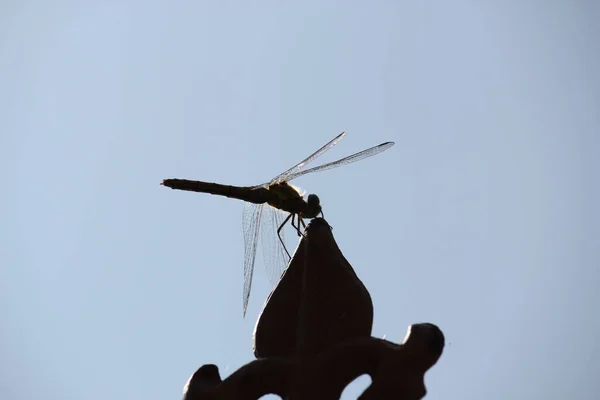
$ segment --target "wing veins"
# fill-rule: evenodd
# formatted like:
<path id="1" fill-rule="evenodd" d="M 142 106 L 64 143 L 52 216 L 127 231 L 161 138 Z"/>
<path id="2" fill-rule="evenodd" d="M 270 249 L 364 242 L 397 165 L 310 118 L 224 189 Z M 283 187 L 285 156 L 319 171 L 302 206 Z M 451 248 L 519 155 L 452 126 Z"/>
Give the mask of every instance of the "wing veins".
<path id="1" fill-rule="evenodd" d="M 338 160 L 305 170 L 297 172 L 286 177 L 288 182 L 298 177 L 311 173 L 328 170 L 353 163 L 372 156 L 382 152 L 388 149 L 394 145 L 394 142 L 386 142 L 381 144 L 362 151 Z"/>
<path id="2" fill-rule="evenodd" d="M 256 253 L 260 228 L 260 221 L 264 206 L 263 204 L 259 205 L 247 203 L 244 209 L 243 218 L 244 254 L 244 276 L 243 299 L 243 317 L 246 314 L 252 283 Z"/>
<path id="3" fill-rule="evenodd" d="M 289 181 L 289 176 L 293 175 L 320 156 L 333 147 L 347 134 L 343 132 L 336 137 L 309 156 L 302 161 L 286 171 L 273 178 L 267 185 L 271 185 L 276 183 L 280 183 L 284 181 Z"/>

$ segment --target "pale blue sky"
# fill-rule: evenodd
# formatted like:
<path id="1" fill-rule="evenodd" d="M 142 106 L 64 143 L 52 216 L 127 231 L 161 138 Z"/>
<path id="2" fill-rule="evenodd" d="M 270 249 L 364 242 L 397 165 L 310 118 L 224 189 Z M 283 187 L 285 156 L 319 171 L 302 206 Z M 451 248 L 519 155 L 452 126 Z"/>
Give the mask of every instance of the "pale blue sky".
<path id="1" fill-rule="evenodd" d="M 399 2 L 307 2 L 294 6 L 279 2 L 39 1 L 4 1 L 0 7 L 0 149 L 2 171 L 0 273 L 0 399 L 178 399 L 186 379 L 203 363 L 216 363 L 225 377 L 252 358 L 251 331 L 270 288 L 259 258 L 247 318 L 242 320 L 242 202 L 213 196 L 172 191 L 158 185 L 163 178 L 176 177 L 243 185 L 262 184 L 346 129 L 348 136 L 322 160 L 328 161 L 385 141 L 396 141 L 395 147 L 376 157 L 345 168 L 299 178 L 294 184 L 319 195 L 340 247 L 370 291 L 375 305 L 374 335 L 399 342 L 412 322 L 433 322 L 444 331 L 448 344 L 438 364 L 425 376 L 430 399 L 597 399 L 600 346 L 598 171 L 600 86 L 599 3 L 591 1 Z"/>

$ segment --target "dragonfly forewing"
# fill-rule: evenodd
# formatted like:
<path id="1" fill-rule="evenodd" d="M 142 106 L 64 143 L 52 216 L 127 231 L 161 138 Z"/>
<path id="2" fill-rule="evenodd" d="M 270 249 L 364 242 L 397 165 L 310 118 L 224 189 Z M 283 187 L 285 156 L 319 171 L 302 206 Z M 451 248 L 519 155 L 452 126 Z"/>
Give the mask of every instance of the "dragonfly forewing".
<path id="1" fill-rule="evenodd" d="M 319 172 L 335 168 L 353 163 L 359 161 L 377 154 L 382 152 L 388 149 L 394 145 L 394 142 L 387 142 L 381 144 L 344 158 L 309 169 L 296 172 L 288 176 L 287 179 L 290 181 L 300 176 L 305 175 L 310 173 Z"/>
<path id="2" fill-rule="evenodd" d="M 347 134 L 344 131 L 312 154 L 299 163 L 272 179 L 268 184 L 269 185 L 291 180 L 289 177 L 295 174 L 299 171 L 304 168 L 310 163 L 333 147 Z"/>

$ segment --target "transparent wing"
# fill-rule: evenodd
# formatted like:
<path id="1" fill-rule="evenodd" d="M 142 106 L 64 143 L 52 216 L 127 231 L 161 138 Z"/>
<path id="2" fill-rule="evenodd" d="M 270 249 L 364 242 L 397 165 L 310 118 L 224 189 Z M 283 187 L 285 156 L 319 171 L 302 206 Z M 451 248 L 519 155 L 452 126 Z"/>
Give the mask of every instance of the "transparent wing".
<path id="1" fill-rule="evenodd" d="M 267 185 L 270 185 L 283 182 L 284 181 L 288 181 L 290 176 L 298 172 L 308 164 L 327 151 L 337 144 L 345 135 L 347 133 L 343 132 L 337 136 L 318 150 L 302 161 L 286 171 L 272 179 Z"/>
<path id="2" fill-rule="evenodd" d="M 277 231 L 285 219 L 289 214 L 269 206 L 265 206 L 262 217 L 262 226 L 260 230 L 262 252 L 264 265 L 270 282 L 274 286 L 278 283 L 289 262 L 289 259 L 282 243 L 285 243 L 284 234 L 284 229 L 280 230 L 281 240 L 279 238 Z"/>
<path id="3" fill-rule="evenodd" d="M 311 173 L 316 172 L 323 171 L 341 166 L 350 164 L 372 156 L 382 152 L 388 149 L 394 145 L 394 142 L 387 142 L 381 144 L 344 158 L 316 167 L 310 169 L 297 172 L 290 175 L 289 174 L 286 178 L 288 182 L 300 176 Z"/>
<path id="4" fill-rule="evenodd" d="M 260 204 L 246 203 L 245 206 L 242 219 L 244 242 L 244 275 L 243 298 L 243 315 L 245 316 L 248 304 L 251 288 L 257 246 L 260 227 L 260 222 L 264 207 L 264 204 Z"/>

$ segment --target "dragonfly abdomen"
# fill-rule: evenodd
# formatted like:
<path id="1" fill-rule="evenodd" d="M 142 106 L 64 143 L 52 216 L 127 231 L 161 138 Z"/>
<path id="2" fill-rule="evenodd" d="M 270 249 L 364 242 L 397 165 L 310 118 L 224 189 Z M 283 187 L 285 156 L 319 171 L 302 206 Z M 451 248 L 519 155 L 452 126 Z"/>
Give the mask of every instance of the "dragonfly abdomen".
<path id="1" fill-rule="evenodd" d="M 270 191 L 264 187 L 244 187 L 225 185 L 214 183 L 198 181 L 182 179 L 164 179 L 162 185 L 173 189 L 213 194 L 237 199 L 257 204 L 262 204 L 268 202 L 272 195 Z"/>

